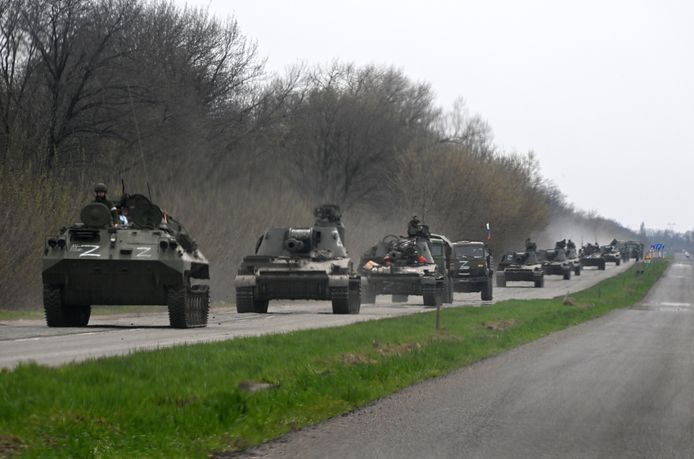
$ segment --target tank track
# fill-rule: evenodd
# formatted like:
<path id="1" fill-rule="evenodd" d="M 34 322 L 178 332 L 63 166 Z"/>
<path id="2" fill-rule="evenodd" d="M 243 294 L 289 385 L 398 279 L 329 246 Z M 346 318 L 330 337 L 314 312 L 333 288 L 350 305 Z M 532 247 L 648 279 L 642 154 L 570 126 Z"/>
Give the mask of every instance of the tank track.
<path id="1" fill-rule="evenodd" d="M 176 328 L 182 328 L 203 327 L 207 325 L 209 312 L 209 287 L 201 285 L 190 286 L 181 285 L 181 286 L 169 288 L 167 292 L 167 302 L 169 313 L 169 318 L 171 327 Z"/>
<path id="2" fill-rule="evenodd" d="M 253 287 L 242 287 L 236 289 L 236 305 L 238 313 L 267 313 L 269 301 L 267 300 L 256 300 L 254 296 L 254 291 Z"/>
<path id="3" fill-rule="evenodd" d="M 353 289 L 351 293 L 348 287 L 334 287 L 330 289 L 333 314 L 358 314 L 360 309 L 360 296 L 358 292 Z"/>

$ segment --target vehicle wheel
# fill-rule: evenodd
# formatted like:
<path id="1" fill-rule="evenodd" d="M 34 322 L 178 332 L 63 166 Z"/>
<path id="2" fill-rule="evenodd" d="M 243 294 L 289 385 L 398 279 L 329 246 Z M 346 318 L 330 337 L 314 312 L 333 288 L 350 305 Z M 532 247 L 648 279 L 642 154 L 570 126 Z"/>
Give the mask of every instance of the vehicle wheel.
<path id="1" fill-rule="evenodd" d="M 174 328 L 182 328 L 203 327 L 207 325 L 209 310 L 209 287 L 205 285 L 200 285 L 188 286 L 184 284 L 176 287 L 170 287 L 167 291 L 167 303 L 169 314 L 170 326 Z"/>
<path id="2" fill-rule="evenodd" d="M 574 269 L 574 273 L 576 276 L 580 276 L 582 270 L 580 265 L 576 265 Z"/>
<path id="3" fill-rule="evenodd" d="M 423 302 L 425 306 L 440 306 L 442 303 L 442 298 L 443 292 L 441 287 L 429 286 L 423 287 Z"/>
<path id="4" fill-rule="evenodd" d="M 616 266 L 620 266 L 621 262 L 620 258 L 619 260 L 618 258 L 616 261 Z"/>
<path id="5" fill-rule="evenodd" d="M 80 306 L 71 306 L 63 304 L 62 299 L 62 290 L 57 287 L 44 286 L 43 295 L 45 315 L 47 326 L 52 327 L 83 327 L 87 325 L 90 319 L 91 307 L 82 305 Z"/>
<path id="6" fill-rule="evenodd" d="M 376 300 L 376 293 L 368 284 L 361 287 L 361 304 L 375 304 Z"/>
<path id="7" fill-rule="evenodd" d="M 335 287 L 330 289 L 333 314 L 358 314 L 360 309 L 361 297 L 359 291 L 358 284 L 351 288 L 341 287 Z"/>
<path id="8" fill-rule="evenodd" d="M 543 288 L 544 286 L 544 276 L 540 277 L 539 277 L 534 280 L 534 287 L 537 288 Z"/>
<path id="9" fill-rule="evenodd" d="M 444 290 L 445 288 L 444 294 L 443 303 L 452 304 L 454 300 L 453 283 L 453 281 L 449 278 L 448 277 L 444 285 Z"/>
<path id="10" fill-rule="evenodd" d="M 603 260 L 603 262 L 599 264 L 598 269 L 601 270 L 605 270 L 606 268 L 606 264 Z"/>
<path id="11" fill-rule="evenodd" d="M 487 281 L 484 285 L 481 291 L 481 300 L 484 301 L 489 301 L 493 300 L 493 283 L 491 277 L 489 277 Z"/>
<path id="12" fill-rule="evenodd" d="M 566 280 L 570 280 L 571 278 L 571 271 L 570 269 L 566 269 L 563 274 L 563 279 Z"/>
<path id="13" fill-rule="evenodd" d="M 500 274 L 496 276 L 496 281 L 497 287 L 506 287 L 506 282 L 505 277 L 501 272 Z"/>
<path id="14" fill-rule="evenodd" d="M 406 303 L 408 300 L 408 295 L 401 295 L 396 294 L 392 295 L 392 302 L 395 303 Z"/>

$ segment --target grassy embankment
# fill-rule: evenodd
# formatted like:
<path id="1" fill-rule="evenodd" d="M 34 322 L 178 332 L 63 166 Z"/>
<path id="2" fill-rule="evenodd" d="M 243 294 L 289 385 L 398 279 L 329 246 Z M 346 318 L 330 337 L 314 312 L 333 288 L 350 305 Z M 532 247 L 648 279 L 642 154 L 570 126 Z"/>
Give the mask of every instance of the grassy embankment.
<path id="1" fill-rule="evenodd" d="M 209 452 L 238 449 L 273 439 L 292 430 L 344 413 L 412 384 L 434 377 L 554 332 L 629 305 L 642 298 L 667 267 L 665 260 L 650 265 L 643 276 L 636 276 L 634 268 L 575 295 L 567 306 L 561 298 L 549 300 L 506 301 L 490 307 L 443 309 L 441 331 L 435 332 L 433 312 L 342 327 L 163 349 L 55 368 L 24 365 L 12 371 L 0 371 L 0 455 L 16 452 L 27 457 L 206 457 Z M 268 382 L 276 386 L 268 390 L 248 392 L 238 387 L 244 381 Z"/>

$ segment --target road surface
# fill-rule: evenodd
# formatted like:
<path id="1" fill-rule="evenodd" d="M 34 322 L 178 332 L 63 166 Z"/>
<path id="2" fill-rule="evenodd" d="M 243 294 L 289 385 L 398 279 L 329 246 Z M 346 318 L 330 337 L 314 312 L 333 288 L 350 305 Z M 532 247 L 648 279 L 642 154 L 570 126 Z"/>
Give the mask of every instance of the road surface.
<path id="1" fill-rule="evenodd" d="M 391 304 L 389 296 L 379 296 L 376 305 L 363 305 L 359 315 L 332 315 L 330 302 L 270 302 L 269 314 L 238 314 L 230 307 L 212 309 L 208 327 L 183 330 L 169 328 L 166 308 L 159 314 L 116 316 L 92 316 L 89 326 L 84 328 L 48 328 L 43 320 L 0 321 L 0 368 L 12 368 L 21 362 L 33 361 L 44 365 L 57 365 L 105 356 L 126 354 L 133 351 L 154 349 L 178 344 L 217 341 L 240 337 L 292 331 L 296 330 L 337 326 L 363 321 L 380 319 L 432 310 L 421 305 L 421 297 L 411 297 L 409 304 Z M 628 267 L 623 264 L 619 268 L 610 263 L 605 271 L 598 271 L 593 268 L 586 269 L 581 276 L 574 276 L 568 281 L 562 280 L 560 276 L 546 276 L 545 287 L 541 289 L 532 288 L 532 283 L 509 283 L 509 288 L 494 288 L 494 302 L 512 298 L 524 299 L 535 298 L 550 298 L 586 288 L 605 278 L 623 271 Z M 493 302 L 480 302 L 479 293 L 462 294 L 457 292 L 453 306 L 473 306 L 489 305 Z"/>
<path id="2" fill-rule="evenodd" d="M 633 308 L 615 311 L 602 318 L 562 331 L 437 379 L 409 388 L 350 415 L 337 418 L 243 453 L 240 457 L 385 458 L 607 457 L 693 457 L 694 446 L 694 264 L 682 258 L 677 260 L 645 299 Z"/>

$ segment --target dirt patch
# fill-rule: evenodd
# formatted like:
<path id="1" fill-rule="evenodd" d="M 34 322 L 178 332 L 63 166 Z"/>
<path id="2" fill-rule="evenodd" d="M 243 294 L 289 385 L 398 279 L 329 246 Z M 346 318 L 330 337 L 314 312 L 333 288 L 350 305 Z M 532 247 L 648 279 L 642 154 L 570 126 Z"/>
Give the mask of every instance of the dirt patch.
<path id="1" fill-rule="evenodd" d="M 587 309 L 592 307 L 595 305 L 588 303 L 578 303 L 574 298 L 567 295 L 562 301 L 562 305 L 574 307 L 581 309 Z"/>
<path id="2" fill-rule="evenodd" d="M 26 444 L 19 438 L 15 436 L 11 435 L 0 435 L 0 459 L 10 458 L 19 454 L 22 450 L 26 448 Z"/>
<path id="3" fill-rule="evenodd" d="M 485 328 L 496 331 L 504 331 L 509 329 L 516 325 L 518 321 L 511 319 L 504 319 L 497 321 L 484 323 Z"/>
<path id="4" fill-rule="evenodd" d="M 374 340 L 373 345 L 377 352 L 382 356 L 400 356 L 422 348 L 422 344 L 418 343 L 392 344 L 383 345 Z"/>
<path id="5" fill-rule="evenodd" d="M 242 381 L 238 384 L 238 390 L 242 392 L 251 393 L 266 390 L 274 389 L 278 387 L 276 384 L 266 383 L 268 382 L 246 380 Z"/>
<path id="6" fill-rule="evenodd" d="M 341 362 L 346 365 L 368 364 L 375 363 L 375 361 L 371 359 L 367 356 L 363 354 L 347 353 L 341 356 Z"/>

